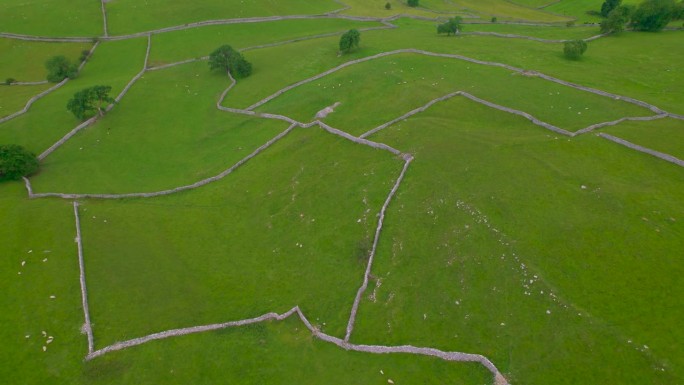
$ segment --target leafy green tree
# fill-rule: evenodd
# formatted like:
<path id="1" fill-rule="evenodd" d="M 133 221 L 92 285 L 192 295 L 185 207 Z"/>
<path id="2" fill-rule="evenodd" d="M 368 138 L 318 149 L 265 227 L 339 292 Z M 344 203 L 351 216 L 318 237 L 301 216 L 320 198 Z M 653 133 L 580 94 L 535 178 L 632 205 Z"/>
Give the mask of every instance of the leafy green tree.
<path id="1" fill-rule="evenodd" d="M 390 2 L 387 2 L 385 5 L 385 9 L 387 10 L 391 10 L 392 6 Z"/>
<path id="2" fill-rule="evenodd" d="M 407 2 L 408 6 L 412 7 L 416 7 L 419 6 L 419 0 L 408 0 Z"/>
<path id="3" fill-rule="evenodd" d="M 71 63 L 65 56 L 59 55 L 51 58 L 46 61 L 45 66 L 48 71 L 47 80 L 54 83 L 60 82 L 66 78 L 75 78 L 78 70 L 76 65 Z"/>
<path id="4" fill-rule="evenodd" d="M 680 20 L 684 19 L 684 1 L 682 1 L 675 6 L 673 13 L 673 19 L 676 20 Z"/>
<path id="5" fill-rule="evenodd" d="M 572 40 L 564 42 L 564 54 L 566 58 L 573 60 L 578 60 L 584 53 L 587 49 L 587 43 L 583 40 Z"/>
<path id="6" fill-rule="evenodd" d="M 352 29 L 342 35 L 339 42 L 339 48 L 340 52 L 346 53 L 359 46 L 361 37 L 359 31 L 355 29 Z"/>
<path id="7" fill-rule="evenodd" d="M 38 160 L 35 155 L 19 145 L 0 145 L 0 181 L 5 180 L 16 180 L 34 173 L 38 170 L 39 166 Z"/>
<path id="8" fill-rule="evenodd" d="M 629 22 L 633 9 L 627 6 L 619 6 L 611 11 L 606 19 L 603 20 L 600 25 L 600 29 L 602 33 L 620 33 L 625 29 L 625 25 Z"/>
<path id="9" fill-rule="evenodd" d="M 229 45 L 223 45 L 211 53 L 209 59 L 209 65 L 211 70 L 215 70 L 218 69 L 224 71 L 229 71 L 232 76 L 236 78 L 243 78 L 252 74 L 252 64 L 247 61 L 241 53 L 235 50 Z"/>
<path id="10" fill-rule="evenodd" d="M 601 9 L 600 13 L 602 17 L 608 17 L 611 11 L 612 11 L 621 5 L 622 0 L 605 0 L 601 7 Z"/>
<path id="11" fill-rule="evenodd" d="M 97 85 L 97 86 L 90 87 L 77 92 L 67 104 L 67 109 L 73 113 L 78 118 L 83 120 L 96 114 L 100 116 L 104 116 L 104 107 L 116 101 L 108 95 L 111 90 L 110 86 Z"/>
<path id="12" fill-rule="evenodd" d="M 661 30 L 672 20 L 676 13 L 676 9 L 674 0 L 646 0 L 638 6 L 632 17 L 632 26 L 635 30 L 655 32 Z"/>
<path id="13" fill-rule="evenodd" d="M 10 85 L 16 82 L 16 79 L 10 77 L 6 79 L 5 82 L 6 85 Z"/>
<path id="14" fill-rule="evenodd" d="M 451 18 L 445 23 L 441 24 L 437 26 L 437 33 L 440 34 L 446 33 L 448 36 L 454 34 L 454 35 L 461 31 L 462 18 L 457 16 L 452 18 Z"/>

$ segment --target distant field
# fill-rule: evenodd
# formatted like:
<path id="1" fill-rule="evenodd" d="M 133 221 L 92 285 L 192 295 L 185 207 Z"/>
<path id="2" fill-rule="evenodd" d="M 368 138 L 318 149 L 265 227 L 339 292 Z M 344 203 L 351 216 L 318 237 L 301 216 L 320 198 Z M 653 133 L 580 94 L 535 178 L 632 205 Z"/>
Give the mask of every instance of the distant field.
<path id="1" fill-rule="evenodd" d="M 5 0 L 0 3 L 0 32 L 5 32 L 45 36 L 97 36 L 103 33 L 103 25 L 99 1 L 85 0 L 70 0 L 67 7 L 62 0 Z"/>
<path id="2" fill-rule="evenodd" d="M 373 22 L 363 22 L 335 19 L 323 19 L 321 20 L 289 20 L 255 24 L 239 24 L 214 26 L 178 31 L 153 36 L 153 49 L 151 53 L 151 64 L 156 65 L 170 63 L 192 58 L 208 56 L 215 48 L 227 43 L 237 50 L 261 45 L 281 42 L 321 34 L 342 33 L 352 28 L 363 29 L 383 26 L 382 24 Z"/>
<path id="3" fill-rule="evenodd" d="M 305 0 L 288 0 L 287 3 L 274 0 L 231 0 L 227 1 L 205 0 L 200 3 L 182 1 L 148 0 L 143 3 L 136 0 L 115 0 L 107 3 L 107 7 L 110 34 L 124 34 L 151 30 L 207 20 L 231 19 L 280 15 L 321 14 L 343 8 L 332 0 L 325 0 L 313 2 Z"/>

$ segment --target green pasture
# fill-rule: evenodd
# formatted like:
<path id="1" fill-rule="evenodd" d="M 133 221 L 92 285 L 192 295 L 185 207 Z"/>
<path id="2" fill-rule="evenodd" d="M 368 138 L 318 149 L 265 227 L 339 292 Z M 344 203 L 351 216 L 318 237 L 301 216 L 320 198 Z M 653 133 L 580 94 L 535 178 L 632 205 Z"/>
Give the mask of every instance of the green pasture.
<path id="1" fill-rule="evenodd" d="M 357 344 L 411 345 L 486 355 L 512 384 L 677 384 L 684 381 L 683 312 L 676 299 L 684 289 L 682 255 L 684 245 L 684 168 L 597 137 L 600 131 L 684 159 L 684 122 L 671 118 L 642 122 L 624 122 L 570 139 L 521 118 L 457 96 L 368 137 L 415 156 L 387 211 L 374 263 L 350 341 Z M 316 328 L 341 339 L 366 267 L 380 209 L 404 165 L 402 157 L 355 143 L 315 127 L 297 128 L 226 177 L 197 189 L 151 199 L 79 200 L 86 279 L 96 348 L 166 330 L 250 318 L 299 306 Z M 406 48 L 459 55 L 523 68 L 525 73 L 453 59 L 402 53 L 357 64 L 286 92 L 257 109 L 310 123 L 318 111 L 341 102 L 323 122 L 357 136 L 443 95 L 461 90 L 571 131 L 628 116 L 653 116 L 651 111 L 627 102 L 580 91 L 532 76 L 536 71 L 578 84 L 649 102 L 671 113 L 684 114 L 682 30 L 653 33 L 626 32 L 592 41 L 581 61 L 565 60 L 562 43 L 478 35 L 439 36 L 435 26 L 450 15 L 464 17 L 464 32 L 492 32 L 556 40 L 589 38 L 599 33 L 599 18 L 585 12 L 599 9 L 603 0 L 422 0 L 419 8 L 409 8 L 404 0 L 381 0 L 342 0 L 351 7 L 340 14 L 380 18 L 408 15 L 391 22 L 398 28 L 382 28 L 382 23 L 330 17 L 212 25 L 151 35 L 150 67 L 203 57 L 225 43 L 242 51 L 254 70 L 228 93 L 222 105 L 243 109 L 288 86 L 355 59 Z M 0 384 L 41 384 L 492 384 L 492 375 L 480 364 L 450 362 L 412 355 L 374 355 L 347 351 L 314 338 L 298 318 L 150 342 L 87 361 L 72 199 L 29 199 L 23 182 L 0 182 L 0 339 Z M 219 174 L 286 129 L 288 123 L 221 111 L 215 105 L 230 81 L 200 60 L 145 73 L 110 112 L 44 159 L 31 181 L 36 193 L 133 193 L 171 189 Z M 34 103 L 27 113 L 0 125 L 0 144 L 19 144 L 39 155 L 80 123 L 65 107 L 75 92 L 94 85 L 110 85 L 114 97 L 143 69 L 147 36 L 102 42 L 77 78 Z M 122 35 L 217 19 L 323 14 L 345 7 L 336 1 L 206 0 L 199 2 L 114 0 L 106 2 L 110 35 Z M 103 22 L 99 1 L 7 0 L 0 4 L 0 32 L 47 36 L 102 36 Z M 58 54 L 75 61 L 92 43 L 59 43 L 0 38 L 0 80 L 40 81 L 45 78 L 44 60 Z M 14 113 L 51 84 L 0 87 L 0 118 Z M 351 28 L 362 30 L 360 47 L 346 54 L 338 53 L 339 34 Z"/>
<path id="2" fill-rule="evenodd" d="M 354 341 L 371 341 L 378 344 L 410 343 L 477 351 L 493 358 L 515 383 L 535 384 L 562 383 L 673 383 L 684 374 L 681 347 L 672 342 L 681 338 L 678 323 L 683 315 L 665 294 L 682 291 L 680 253 L 684 246 L 681 193 L 684 181 L 682 168 L 614 144 L 592 135 L 571 139 L 558 138 L 538 130 L 520 118 L 488 110 L 469 101 L 459 99 L 442 104 L 370 137 L 416 155 L 389 215 L 373 271 L 375 279 L 361 307 Z"/>
<path id="3" fill-rule="evenodd" d="M 79 59 L 82 51 L 91 49 L 92 44 L 86 43 L 59 43 L 31 42 L 13 39 L 0 38 L 0 81 L 4 82 L 8 78 L 12 78 L 17 81 L 32 82 L 45 80 L 47 75 L 47 71 L 45 67 L 45 62 L 50 58 L 54 56 L 61 55 L 66 57 L 74 63 L 79 63 Z"/>
<path id="4" fill-rule="evenodd" d="M 103 22 L 100 2 L 89 0 L 71 0 L 67 3 L 61 0 L 3 0 L 0 4 L 0 32 L 53 37 L 60 36 L 100 36 L 103 32 Z"/>
<path id="5" fill-rule="evenodd" d="M 368 250 L 376 225 L 376 215 L 401 169 L 402 162 L 388 152 L 358 145 L 315 128 L 296 130 L 226 178 L 195 191 L 149 200 L 144 199 L 121 202 L 90 202 L 83 205 L 83 224 L 92 314 L 98 348 L 111 343 L 168 329 L 254 317 L 271 311 L 284 312 L 298 304 L 323 331 L 338 335 L 344 330 L 354 296 L 362 278 Z"/>
<path id="6" fill-rule="evenodd" d="M 152 66 L 176 62 L 192 58 L 200 58 L 208 55 L 219 46 L 228 44 L 237 49 L 243 49 L 260 45 L 275 43 L 317 35 L 337 32 L 341 33 L 353 28 L 362 29 L 382 26 L 382 24 L 374 22 L 363 22 L 338 19 L 317 19 L 313 20 L 285 20 L 254 24 L 255 23 L 209 26 L 200 28 L 177 31 L 154 35 L 150 61 Z"/>
<path id="7" fill-rule="evenodd" d="M 285 2 L 274 0 L 231 0 L 227 1 L 207 0 L 199 2 L 152 0 L 142 2 L 135 0 L 116 0 L 106 4 L 110 34 L 117 35 L 140 32 L 182 25 L 201 21 L 244 18 L 292 15 L 313 15 L 327 13 L 343 7 L 332 0 L 324 0 L 313 2 L 305 0 L 289 0 Z"/>
<path id="8" fill-rule="evenodd" d="M 36 85 L 6 86 L 4 85 L 0 86 L 0 117 L 4 117 L 12 114 L 24 108 L 29 99 L 50 87 L 50 84 L 45 84 L 41 85 Z"/>
<path id="9" fill-rule="evenodd" d="M 7 383 L 35 384 L 54 383 L 85 384 L 135 384 L 161 381 L 166 384 L 213 384 L 224 381 L 252 384 L 270 383 L 287 384 L 294 382 L 325 384 L 333 382 L 383 384 L 389 379 L 417 383 L 488 383 L 492 375 L 478 364 L 450 363 L 441 360 L 403 355 L 375 355 L 347 352 L 331 344 L 316 340 L 295 316 L 284 321 L 267 323 L 152 342 L 123 352 L 117 352 L 85 363 L 83 358 L 87 351 L 85 336 L 79 331 L 83 322 L 80 295 L 72 202 L 57 200 L 28 201 L 21 183 L 5 183 L 0 188 L 0 209 L 4 215 L 0 216 L 0 236 L 4 239 L 15 239 L 21 241 L 1 243 L 2 261 L 2 282 L 0 286 L 5 294 L 0 300 L 3 311 L 0 315 L 4 348 L 0 350 L 0 377 Z M 48 345 L 48 337 L 54 337 Z"/>
<path id="10" fill-rule="evenodd" d="M 228 76 L 219 72 L 211 72 L 205 62 L 197 62 L 162 70 L 147 72 L 132 88 L 118 106 L 102 119 L 78 135 L 44 160 L 41 174 L 34 179 L 34 188 L 39 191 L 115 193 L 158 191 L 192 183 L 218 174 L 285 129 L 289 125 L 279 121 L 257 119 L 220 111 L 216 107 L 216 102 L 229 83 Z"/>
<path id="11" fill-rule="evenodd" d="M 527 112 L 543 121 L 571 131 L 575 131 L 595 123 L 612 120 L 625 116 L 649 116 L 654 114 L 641 107 L 556 84 L 539 78 L 527 76 L 504 69 L 476 64 L 456 59 L 429 57 L 416 54 L 399 54 L 357 64 L 297 88 L 262 106 L 258 110 L 289 115 L 301 121 L 311 121 L 318 111 L 339 101 L 341 105 L 325 120 L 328 124 L 356 135 L 367 131 L 423 105 L 435 98 L 457 91 L 463 91 L 485 100 L 507 107 Z M 369 115 L 363 111 L 378 111 Z"/>
<path id="12" fill-rule="evenodd" d="M 125 86 L 143 68 L 146 45 L 146 38 L 108 42 L 103 42 L 96 50 L 91 59 L 76 79 L 68 81 L 64 86 L 35 102 L 26 114 L 0 125 L 0 143 L 11 143 L 23 145 L 35 153 L 39 153 L 45 150 L 80 123 L 66 108 L 66 104 L 73 94 L 84 88 L 95 85 L 107 85 L 112 86 L 112 94 L 117 95 Z"/>
<path id="13" fill-rule="evenodd" d="M 613 127 L 602 129 L 606 133 L 616 136 L 636 144 L 658 151 L 672 155 L 680 159 L 684 159 L 684 120 L 669 119 L 641 122 L 635 121 L 625 122 Z"/>

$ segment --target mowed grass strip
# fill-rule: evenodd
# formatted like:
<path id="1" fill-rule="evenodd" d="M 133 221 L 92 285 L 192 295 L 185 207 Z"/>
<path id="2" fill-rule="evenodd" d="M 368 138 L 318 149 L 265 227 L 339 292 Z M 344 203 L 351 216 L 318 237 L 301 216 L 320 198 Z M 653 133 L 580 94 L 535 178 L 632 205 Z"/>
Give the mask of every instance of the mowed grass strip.
<path id="1" fill-rule="evenodd" d="M 627 382 L 648 383 L 677 383 L 684 375 L 681 348 L 671 342 L 680 338 L 682 311 L 673 307 L 669 293 L 682 291 L 680 253 L 684 245 L 683 169 L 614 144 L 592 135 L 568 140 L 543 133 L 522 119 L 494 111 L 458 98 L 370 137 L 416 155 L 388 218 L 373 272 L 376 279 L 361 307 L 354 340 L 396 344 L 409 343 L 474 350 L 488 355 L 513 380 L 530 384 Z"/>
<path id="2" fill-rule="evenodd" d="M 352 28 L 360 29 L 381 26 L 381 23 L 355 21 L 339 19 L 320 19 L 308 20 L 287 20 L 257 23 L 224 25 L 209 26 L 154 35 L 151 56 L 151 65 L 158 65 L 176 62 L 187 59 L 207 56 L 218 47 L 227 43 L 236 49 L 242 49 L 259 45 L 279 42 L 321 34 L 337 32 L 341 33 Z"/>
<path id="3" fill-rule="evenodd" d="M 0 186 L 0 288 L 4 294 L 0 297 L 0 337 L 3 341 L 0 351 L 0 377 L 3 383 L 14 384 L 41 384 L 58 381 L 70 382 L 79 376 L 79 364 L 87 351 L 86 337 L 78 331 L 83 323 L 79 282 L 79 272 L 76 247 L 73 210 L 70 202 L 52 200 L 34 201 L 27 198 L 22 182 L 2 182 Z"/>
<path id="4" fill-rule="evenodd" d="M 4 82 L 7 78 L 12 78 L 17 81 L 32 82 L 45 80 L 47 76 L 47 70 L 45 67 L 45 62 L 52 57 L 60 55 L 68 58 L 73 64 L 78 64 L 82 51 L 91 49 L 92 44 L 86 43 L 59 43 L 33 42 L 14 39 L 0 38 L 0 82 Z"/>
<path id="5" fill-rule="evenodd" d="M 356 144 L 318 129 L 297 129 L 223 180 L 192 191 L 149 200 L 96 201 L 83 204 L 83 231 L 91 306 L 97 347 L 169 329 L 254 317 L 271 311 L 284 312 L 298 304 L 324 332 L 342 335 L 355 294 L 361 281 L 377 220 L 376 216 L 402 167 L 402 161 L 388 152 Z"/>
<path id="6" fill-rule="evenodd" d="M 326 0 L 313 3 L 305 0 L 291 0 L 286 3 L 270 0 L 229 0 L 225 1 L 211 0 L 204 0 L 200 4 L 177 0 L 168 1 L 158 0 L 149 0 L 143 3 L 135 0 L 117 0 L 106 4 L 110 34 L 117 35 L 146 31 L 203 21 L 214 20 L 291 15 L 323 14 L 343 7 L 339 4 L 330 0 Z"/>
<path id="7" fill-rule="evenodd" d="M 601 131 L 621 138 L 644 147 L 669 154 L 680 159 L 684 159 L 684 120 L 667 119 L 645 122 L 632 121 L 622 123 L 616 126 L 604 129 Z"/>
<path id="8" fill-rule="evenodd" d="M 101 36 L 103 29 L 103 23 L 100 2 L 89 0 L 72 0 L 67 4 L 59 0 L 4 0 L 0 5 L 0 25 L 1 32 L 53 37 L 94 36 Z"/>
<path id="9" fill-rule="evenodd" d="M 464 91 L 487 101 L 528 113 L 543 121 L 571 131 L 575 131 L 595 123 L 617 119 L 624 116 L 651 116 L 652 112 L 638 106 L 567 87 L 548 81 L 504 69 L 471 63 L 456 59 L 432 57 L 416 54 L 398 54 L 357 64 L 296 88 L 261 106 L 258 110 L 288 115 L 301 121 L 310 121 L 318 111 L 339 101 L 341 105 L 325 120 L 328 124 L 357 135 L 380 125 L 425 104 L 431 100 L 456 91 Z"/>
<path id="10" fill-rule="evenodd" d="M 439 359 L 403 354 L 388 354 L 378 355 L 346 351 L 334 345 L 315 339 L 296 316 L 280 322 L 272 322 L 157 341 L 120 352 L 115 352 L 86 363 L 81 382 L 89 384 L 129 384 L 161 381 L 166 384 L 205 384 L 228 383 L 251 384 L 278 384 L 287 385 L 295 383 L 310 384 L 387 384 L 389 379 L 397 383 L 440 384 L 447 383 L 470 384 L 488 384 L 492 382 L 492 374 L 477 363 L 448 362 Z"/>
<path id="11" fill-rule="evenodd" d="M 34 103 L 28 113 L 0 125 L 0 142 L 7 143 L 19 144 L 38 154 L 48 148 L 81 122 L 66 108 L 68 100 L 72 98 L 74 94 L 82 89 L 96 85 L 107 85 L 112 86 L 111 95 L 116 96 L 135 75 L 142 70 L 147 42 L 144 38 L 101 43 L 88 63 L 76 79 L 68 81 L 65 85 Z"/>
<path id="12" fill-rule="evenodd" d="M 119 105 L 104 118 L 75 137 L 45 160 L 41 174 L 32 181 L 36 192 L 121 193 L 159 191 L 193 183 L 220 173 L 287 128 L 288 124 L 278 121 L 252 118 L 220 111 L 215 107 L 219 96 L 230 83 L 228 77 L 220 71 L 211 72 L 206 62 L 198 62 L 145 74 L 133 87 Z"/>

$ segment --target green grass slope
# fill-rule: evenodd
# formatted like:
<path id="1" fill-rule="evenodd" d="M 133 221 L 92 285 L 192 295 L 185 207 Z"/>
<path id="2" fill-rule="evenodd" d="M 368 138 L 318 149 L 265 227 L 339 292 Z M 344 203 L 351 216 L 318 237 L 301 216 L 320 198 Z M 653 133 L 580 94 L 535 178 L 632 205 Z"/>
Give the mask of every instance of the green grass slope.
<path id="1" fill-rule="evenodd" d="M 674 383 L 684 375 L 681 348 L 672 342 L 681 338 L 678 324 L 684 314 L 673 306 L 668 294 L 682 291 L 679 251 L 683 248 L 682 169 L 593 136 L 567 140 L 544 134 L 521 119 L 490 111 L 485 119 L 482 107 L 462 99 L 435 106 L 424 114 L 395 125 L 371 137 L 416 155 L 391 212 L 372 273 L 376 278 L 362 304 L 354 340 L 396 344 L 413 343 L 476 351 L 489 355 L 515 383 L 536 384 L 561 383 Z"/>

